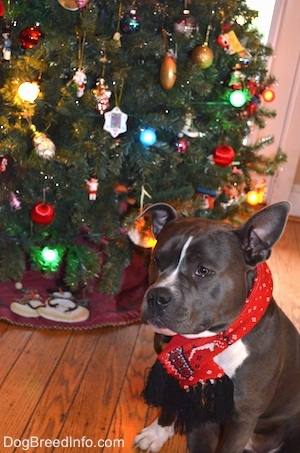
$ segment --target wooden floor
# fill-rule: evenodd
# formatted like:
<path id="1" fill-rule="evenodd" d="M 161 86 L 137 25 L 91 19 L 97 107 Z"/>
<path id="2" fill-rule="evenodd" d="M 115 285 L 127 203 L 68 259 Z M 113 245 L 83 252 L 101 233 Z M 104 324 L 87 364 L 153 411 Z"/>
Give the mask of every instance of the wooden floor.
<path id="1" fill-rule="evenodd" d="M 134 451 L 132 444 L 135 434 L 156 415 L 145 406 L 139 395 L 142 389 L 145 369 L 151 365 L 155 358 L 152 346 L 152 334 L 147 327 L 136 324 L 125 327 L 104 328 L 86 332 L 38 330 L 12 326 L 0 321 L 0 452 L 4 453 L 29 451 L 41 453 L 46 452 L 64 453 L 79 452 L 130 453 Z M 300 330 L 300 222 L 290 220 L 283 236 L 277 245 L 269 261 L 273 273 L 276 299 Z M 178 435 L 163 448 L 162 453 L 186 453 L 185 440 Z M 63 443 L 60 447 L 55 439 L 59 439 Z M 28 440 L 31 440 L 32 448 L 28 448 Z"/>

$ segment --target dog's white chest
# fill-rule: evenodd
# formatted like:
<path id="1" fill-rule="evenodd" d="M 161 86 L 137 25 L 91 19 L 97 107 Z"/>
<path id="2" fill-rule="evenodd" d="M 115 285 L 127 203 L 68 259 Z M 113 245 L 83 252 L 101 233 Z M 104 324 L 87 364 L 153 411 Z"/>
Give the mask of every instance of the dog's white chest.
<path id="1" fill-rule="evenodd" d="M 242 340 L 237 340 L 237 341 L 215 357 L 214 360 L 225 372 L 226 375 L 231 378 L 235 375 L 237 368 L 242 365 L 242 364 L 249 354 L 247 349 L 245 345 Z"/>

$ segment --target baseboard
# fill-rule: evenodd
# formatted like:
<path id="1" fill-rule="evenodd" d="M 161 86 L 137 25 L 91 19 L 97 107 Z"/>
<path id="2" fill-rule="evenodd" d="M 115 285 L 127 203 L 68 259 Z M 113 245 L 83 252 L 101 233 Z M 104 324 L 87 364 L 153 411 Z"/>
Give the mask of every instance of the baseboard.
<path id="1" fill-rule="evenodd" d="M 295 184 L 292 186 L 292 190 L 290 196 L 290 201 L 292 206 L 291 209 L 291 213 L 290 211 L 291 216 L 300 217 L 300 186 L 299 184 Z"/>

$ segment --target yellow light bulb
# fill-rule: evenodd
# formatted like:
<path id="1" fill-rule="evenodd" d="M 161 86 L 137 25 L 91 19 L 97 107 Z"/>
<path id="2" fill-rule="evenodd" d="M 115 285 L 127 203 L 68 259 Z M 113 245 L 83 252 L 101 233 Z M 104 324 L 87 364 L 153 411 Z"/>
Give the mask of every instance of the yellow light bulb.
<path id="1" fill-rule="evenodd" d="M 247 203 L 251 205 L 251 206 L 255 206 L 255 205 L 259 204 L 259 196 L 258 192 L 254 190 L 250 190 L 246 195 L 246 199 Z"/>
<path id="2" fill-rule="evenodd" d="M 19 86 L 18 90 L 18 94 L 19 96 L 23 101 L 27 101 L 33 103 L 36 99 L 37 98 L 40 91 L 39 86 L 36 82 L 24 82 Z"/>

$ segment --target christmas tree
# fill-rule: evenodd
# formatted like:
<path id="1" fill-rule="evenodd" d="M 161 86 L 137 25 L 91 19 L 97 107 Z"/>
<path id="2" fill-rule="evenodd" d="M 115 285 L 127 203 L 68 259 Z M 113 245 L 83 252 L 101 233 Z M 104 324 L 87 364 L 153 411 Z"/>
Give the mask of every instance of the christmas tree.
<path id="1" fill-rule="evenodd" d="M 1 0 L 2 58 L 0 73 L 1 114 L 0 118 L 1 162 L 0 185 L 0 281 L 20 279 L 28 266 L 46 273 L 62 272 L 65 283 L 73 290 L 99 274 L 99 290 L 108 293 L 116 292 L 122 270 L 130 261 L 132 251 L 142 245 L 146 226 L 135 220 L 144 204 L 162 201 L 171 203 L 181 214 L 223 219 L 233 216 L 244 205 L 247 192 L 252 190 L 252 172 L 262 175 L 272 175 L 286 157 L 281 153 L 268 160 L 258 151 L 273 140 L 268 136 L 252 144 L 247 138 L 253 127 L 263 128 L 266 120 L 276 114 L 266 104 L 272 97 L 275 77 L 267 74 L 267 59 L 272 53 L 271 48 L 262 44 L 260 34 L 251 24 L 257 13 L 240 0 L 216 1 L 205 0 L 179 1 L 138 0 L 131 2 L 115 0 Z"/>

